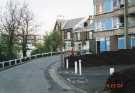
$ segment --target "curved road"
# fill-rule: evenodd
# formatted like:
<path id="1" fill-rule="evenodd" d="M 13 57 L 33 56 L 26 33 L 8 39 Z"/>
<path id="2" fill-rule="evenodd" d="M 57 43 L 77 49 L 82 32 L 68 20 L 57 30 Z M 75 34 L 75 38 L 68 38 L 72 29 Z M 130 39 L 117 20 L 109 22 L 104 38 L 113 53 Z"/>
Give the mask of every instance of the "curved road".
<path id="1" fill-rule="evenodd" d="M 28 62 L 28 63 L 17 66 L 0 72 L 0 93 L 76 93 L 72 91 L 65 90 L 60 87 L 55 83 L 52 80 L 48 74 L 48 70 L 52 64 L 57 63 L 55 62 L 60 62 L 60 56 L 52 56 L 54 57 L 39 58 L 41 59 L 32 60 L 32 62 Z"/>

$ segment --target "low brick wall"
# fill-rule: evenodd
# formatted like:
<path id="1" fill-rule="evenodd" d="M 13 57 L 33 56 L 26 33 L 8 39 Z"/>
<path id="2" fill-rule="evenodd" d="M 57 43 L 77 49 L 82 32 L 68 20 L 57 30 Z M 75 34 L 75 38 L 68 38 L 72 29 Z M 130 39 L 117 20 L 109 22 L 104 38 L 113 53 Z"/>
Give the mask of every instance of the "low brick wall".
<path id="1" fill-rule="evenodd" d="M 83 64 L 83 66 L 87 67 L 88 66 L 94 66 L 109 65 L 121 65 L 122 63 L 122 65 L 126 64 L 124 65 L 129 64 L 135 64 L 135 49 L 125 50 L 123 49 L 121 50 L 113 52 L 115 51 L 105 52 L 104 52 L 99 55 L 95 55 L 89 54 L 78 56 L 70 56 L 65 58 L 65 60 L 68 59 L 69 61 L 69 67 L 73 67 L 74 66 L 74 62 L 79 60 L 80 59 L 82 60 Z"/>

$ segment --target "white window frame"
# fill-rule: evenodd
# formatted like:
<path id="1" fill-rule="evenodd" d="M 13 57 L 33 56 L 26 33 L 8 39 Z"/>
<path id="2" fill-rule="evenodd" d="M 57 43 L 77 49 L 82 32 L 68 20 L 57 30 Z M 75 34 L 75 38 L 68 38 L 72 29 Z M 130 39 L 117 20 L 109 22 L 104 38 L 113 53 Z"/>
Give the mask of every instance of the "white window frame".
<path id="1" fill-rule="evenodd" d="M 70 32 L 67 32 L 67 39 L 70 40 L 71 39 L 71 35 Z"/>
<path id="2" fill-rule="evenodd" d="M 78 32 L 77 35 L 77 39 L 80 40 L 80 32 Z"/>

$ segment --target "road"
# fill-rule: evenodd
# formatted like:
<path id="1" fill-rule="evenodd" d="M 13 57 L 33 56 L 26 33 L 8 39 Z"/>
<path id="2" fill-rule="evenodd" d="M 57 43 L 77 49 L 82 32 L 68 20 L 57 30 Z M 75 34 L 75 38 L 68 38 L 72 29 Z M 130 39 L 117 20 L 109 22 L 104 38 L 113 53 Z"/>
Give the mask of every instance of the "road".
<path id="1" fill-rule="evenodd" d="M 0 93 L 76 93 L 70 90 L 65 90 L 60 87 L 54 82 L 53 81 L 50 77 L 48 73 L 48 69 L 49 69 L 51 65 L 57 62 L 60 62 L 60 56 L 55 56 L 51 57 L 43 58 L 32 60 L 32 61 L 25 64 L 20 65 L 0 72 Z"/>

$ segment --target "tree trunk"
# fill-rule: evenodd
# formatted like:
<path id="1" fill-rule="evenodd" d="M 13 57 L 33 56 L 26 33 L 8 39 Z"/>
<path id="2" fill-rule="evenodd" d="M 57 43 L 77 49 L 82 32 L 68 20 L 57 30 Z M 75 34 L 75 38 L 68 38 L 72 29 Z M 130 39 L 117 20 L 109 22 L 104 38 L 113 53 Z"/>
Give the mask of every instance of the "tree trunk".
<path id="1" fill-rule="evenodd" d="M 15 58 L 15 56 L 13 52 L 14 48 L 13 50 L 14 46 L 14 42 L 13 44 L 14 36 L 14 30 L 13 30 L 9 32 L 9 37 L 8 41 L 9 39 L 8 46 L 8 55 L 9 59 L 11 59 Z"/>
<path id="2" fill-rule="evenodd" d="M 27 55 L 27 35 L 25 35 L 25 31 L 26 30 L 22 29 L 22 41 L 23 39 L 22 44 L 22 49 L 23 57 L 26 57 Z"/>

